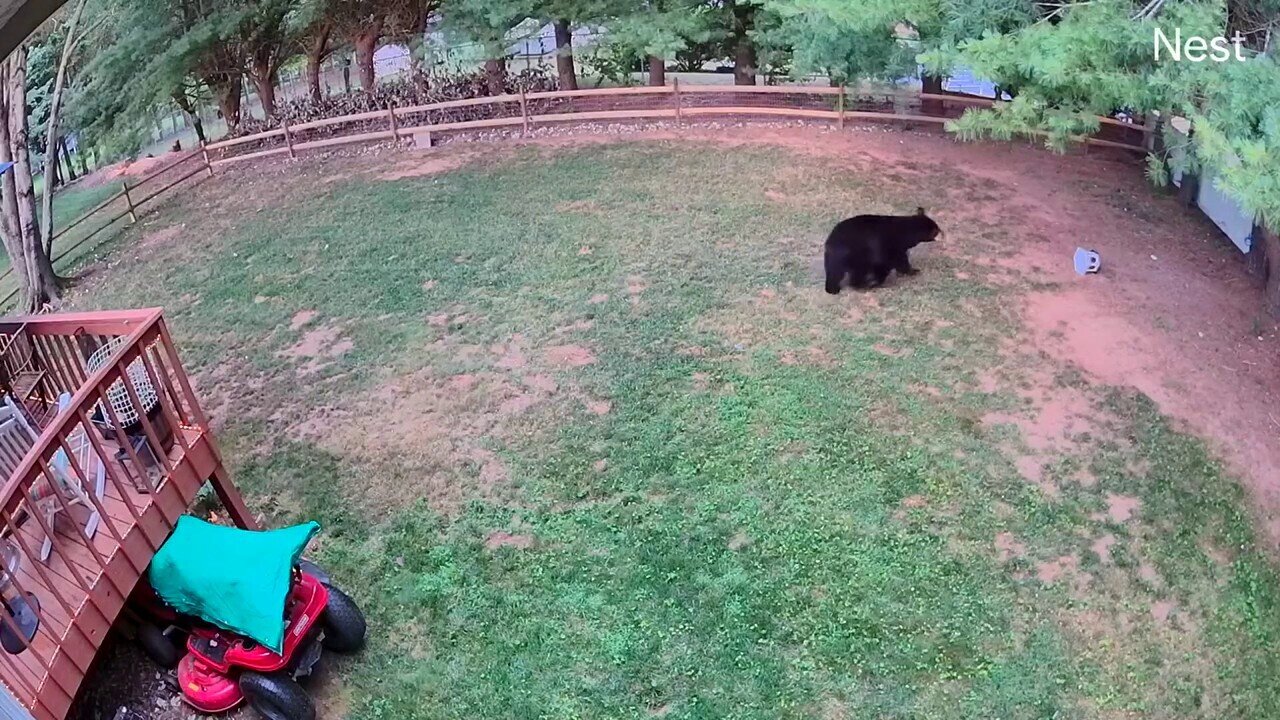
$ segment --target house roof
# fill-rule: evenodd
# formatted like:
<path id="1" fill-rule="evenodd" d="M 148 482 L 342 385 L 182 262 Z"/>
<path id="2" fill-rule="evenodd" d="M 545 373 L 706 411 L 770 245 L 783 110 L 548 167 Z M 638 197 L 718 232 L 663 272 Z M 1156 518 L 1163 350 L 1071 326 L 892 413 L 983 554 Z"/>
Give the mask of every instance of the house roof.
<path id="1" fill-rule="evenodd" d="M 45 20 L 67 1 L 65 0 L 0 0 L 0 57 L 6 57 L 16 48 Z"/>

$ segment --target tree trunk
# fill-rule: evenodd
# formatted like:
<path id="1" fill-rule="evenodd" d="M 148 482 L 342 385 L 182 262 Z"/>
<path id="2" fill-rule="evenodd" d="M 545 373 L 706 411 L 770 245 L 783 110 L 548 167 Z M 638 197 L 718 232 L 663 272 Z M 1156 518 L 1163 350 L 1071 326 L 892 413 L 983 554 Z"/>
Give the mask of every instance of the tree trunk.
<path id="1" fill-rule="evenodd" d="M 66 81 L 68 64 L 78 42 L 76 30 L 87 0 L 81 0 L 76 6 L 69 20 L 50 98 L 45 137 L 45 162 L 44 175 L 47 181 L 58 176 L 58 149 L 62 141 L 58 133 L 58 127 L 61 99 Z M 43 245 L 46 254 L 52 254 L 52 213 L 53 193 L 51 187 L 47 187 L 42 197 Z"/>
<path id="2" fill-rule="evenodd" d="M 736 3 L 732 6 L 733 20 L 734 48 L 734 79 L 735 85 L 746 85 L 751 86 L 756 84 L 757 59 L 755 45 L 749 33 L 753 28 L 755 15 L 755 5 Z"/>
<path id="3" fill-rule="evenodd" d="M 310 97 L 313 103 L 319 103 L 323 98 L 320 80 L 322 64 L 328 52 L 329 39 L 331 32 L 331 26 L 326 23 L 319 28 L 308 46 L 306 56 L 306 74 Z"/>
<path id="4" fill-rule="evenodd" d="M 344 89 L 344 94 L 350 95 L 352 91 L 351 82 L 351 59 L 349 56 L 345 58 L 342 70 Z"/>
<path id="5" fill-rule="evenodd" d="M 276 115 L 276 74 L 273 62 L 268 58 L 260 57 L 254 59 L 250 66 L 250 74 L 263 110 L 264 120 L 271 121 Z"/>
<path id="6" fill-rule="evenodd" d="M 48 304 L 55 303 L 60 297 L 59 283 L 40 233 L 28 148 L 29 140 L 26 110 L 27 46 L 21 46 L 8 59 L 8 83 L 6 88 L 7 134 L 14 167 L 5 175 L 13 180 L 13 200 L 16 207 L 16 234 L 20 243 L 20 257 L 26 269 L 26 291 L 23 302 L 25 311 L 36 312 Z"/>
<path id="7" fill-rule="evenodd" d="M 243 86 L 242 76 L 236 72 L 228 72 L 209 80 L 208 84 L 213 91 L 220 111 L 229 131 L 233 131 L 238 127 L 241 117 L 241 98 Z"/>
<path id="8" fill-rule="evenodd" d="M 353 41 L 355 51 L 357 67 L 362 90 L 369 92 L 375 88 L 375 54 L 378 42 L 382 34 L 382 23 L 379 21 L 356 36 Z"/>
<path id="9" fill-rule="evenodd" d="M 60 168 L 65 168 L 63 171 L 67 182 L 75 182 L 78 178 L 72 162 L 69 150 L 66 145 L 65 137 L 61 136 L 57 140 L 57 146 L 62 154 L 62 160 L 59 164 Z"/>
<path id="10" fill-rule="evenodd" d="M 556 58 L 559 86 L 559 90 L 577 90 L 578 86 L 574 61 L 572 42 L 572 29 L 568 20 L 556 20 L 554 24 L 555 41 L 557 50 Z"/>
<path id="11" fill-rule="evenodd" d="M 183 91 L 173 93 L 172 97 L 176 106 L 188 117 L 197 136 L 198 142 L 202 145 L 207 143 L 207 138 L 205 134 L 202 120 L 197 109 Z"/>
<path id="12" fill-rule="evenodd" d="M 663 58 L 653 55 L 648 56 L 649 78 L 649 85 L 654 86 L 661 86 L 665 85 L 665 61 Z"/>
<path id="13" fill-rule="evenodd" d="M 924 74 L 922 77 L 922 94 L 943 94 L 943 77 L 938 75 Z M 941 100 L 921 100 L 921 108 L 923 115 L 940 116 L 944 114 L 944 106 Z"/>
<path id="14" fill-rule="evenodd" d="M 1251 249 L 1250 256 L 1254 255 L 1254 250 L 1260 250 L 1260 269 L 1265 283 L 1264 300 L 1264 306 L 1267 312 L 1274 318 L 1280 318 L 1280 235 L 1263 226 L 1259 223 L 1255 228 L 1253 234 L 1255 246 L 1260 246 Z"/>
<path id="15" fill-rule="evenodd" d="M 489 94 L 494 96 L 505 94 L 506 88 L 506 80 L 507 70 L 505 58 L 492 58 L 485 60 L 484 66 L 486 82 Z"/>
<path id="16" fill-rule="evenodd" d="M 60 188 L 64 183 L 63 178 L 61 158 L 57 151 L 57 147 L 46 147 L 44 157 L 44 163 L 43 176 L 46 181 L 46 187 L 53 188 Z M 52 198 L 52 193 L 48 193 L 48 197 Z"/>

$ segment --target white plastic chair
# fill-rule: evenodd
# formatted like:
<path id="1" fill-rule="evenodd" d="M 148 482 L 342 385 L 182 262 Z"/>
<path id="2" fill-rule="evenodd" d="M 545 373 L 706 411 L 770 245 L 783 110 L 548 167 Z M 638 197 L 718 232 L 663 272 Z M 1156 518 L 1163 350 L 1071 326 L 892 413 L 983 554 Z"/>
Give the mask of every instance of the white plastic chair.
<path id="1" fill-rule="evenodd" d="M 84 528 L 85 534 L 89 539 L 93 538 L 101 522 L 100 515 L 72 467 L 65 451 L 60 448 L 52 457 L 52 471 L 65 495 L 69 495 L 68 504 L 79 504 L 89 509 L 90 513 Z M 105 465 L 97 455 L 87 435 L 85 426 L 80 423 L 65 441 L 81 471 L 92 477 L 94 498 L 102 499 L 105 491 Z M 50 496 L 39 501 L 45 511 L 49 527 L 53 528 L 54 517 L 61 508 L 61 504 L 50 488 Z M 70 407 L 72 396 L 64 392 L 58 399 L 58 418 Z M 52 549 L 52 539 L 47 537 L 41 547 L 41 559 L 46 561 Z"/>

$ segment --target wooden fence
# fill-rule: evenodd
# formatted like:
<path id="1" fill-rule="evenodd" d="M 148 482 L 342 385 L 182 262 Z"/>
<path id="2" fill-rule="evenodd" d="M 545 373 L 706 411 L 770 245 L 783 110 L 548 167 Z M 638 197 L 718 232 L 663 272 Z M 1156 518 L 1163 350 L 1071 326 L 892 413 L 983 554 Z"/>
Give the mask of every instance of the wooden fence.
<path id="1" fill-rule="evenodd" d="M 286 122 L 271 130 L 207 145 L 214 165 L 280 155 L 294 157 L 300 151 L 351 144 L 412 138 L 421 145 L 429 145 L 435 135 L 451 132 L 517 128 L 524 135 L 533 127 L 566 122 L 623 122 L 665 120 L 681 124 L 688 120 L 721 117 L 827 120 L 842 128 L 847 121 L 943 124 L 960 116 L 969 107 L 991 107 L 991 99 L 957 94 L 928 94 L 897 90 L 872 91 L 850 90 L 846 87 L 681 85 L 676 81 L 670 85 L 509 94 L 374 111 L 290 125 Z M 1085 143 L 1145 153 L 1153 127 L 1100 117 L 1101 129 L 1095 137 L 1077 138 Z"/>
<path id="2" fill-rule="evenodd" d="M 145 205 L 181 183 L 203 172 L 211 177 L 212 169 L 209 153 L 203 149 L 187 153 L 166 163 L 152 172 L 130 184 L 128 180 L 122 181 L 118 191 L 58 230 L 52 237 L 56 251 L 51 260 L 56 265 L 101 232 L 126 216 L 131 223 L 137 222 L 139 210 Z M 91 219 L 97 220 L 98 225 L 65 247 L 58 247 L 58 241 L 68 237 L 70 233 Z M 15 287 L 0 300 L 0 306 L 8 303 L 18 294 L 20 287 Z M 0 274 L 0 282 L 14 273 L 11 265 Z"/>

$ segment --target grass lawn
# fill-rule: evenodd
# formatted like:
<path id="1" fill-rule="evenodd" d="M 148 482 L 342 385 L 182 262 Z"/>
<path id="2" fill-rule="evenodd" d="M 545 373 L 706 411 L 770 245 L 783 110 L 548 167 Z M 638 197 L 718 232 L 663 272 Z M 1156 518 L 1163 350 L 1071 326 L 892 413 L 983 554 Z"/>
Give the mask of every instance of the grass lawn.
<path id="1" fill-rule="evenodd" d="M 315 553 L 369 613 L 371 644 L 321 692 L 329 718 L 1155 718 L 1280 716 L 1276 574 L 1258 549 L 1240 491 L 1196 439 L 1174 430 L 1145 397 L 1100 385 L 1026 344 L 1015 307 L 1032 281 L 999 277 L 965 259 L 1017 240 L 996 224 L 947 229 L 964 252 L 932 247 L 918 259 L 923 273 L 876 292 L 825 296 L 814 267 L 822 234 L 848 210 L 957 212 L 988 188 L 944 168 L 872 178 L 838 162 L 773 148 L 630 142 L 598 146 L 512 149 L 440 175 L 377 175 L 384 163 L 354 162 L 355 177 L 286 181 L 288 169 L 209 183 L 128 234 L 117 265 L 74 304 L 99 307 L 164 305 L 240 484 L 275 524 L 316 518 L 325 527 Z M 1048 432 L 1036 419 L 1059 404 L 1074 408 L 1070 430 Z M 1031 449 L 1048 443 L 1052 461 L 1030 468 Z"/>

